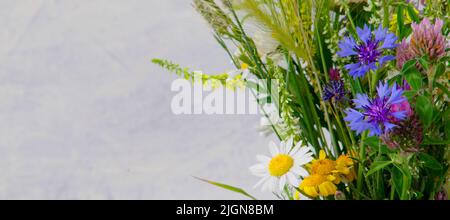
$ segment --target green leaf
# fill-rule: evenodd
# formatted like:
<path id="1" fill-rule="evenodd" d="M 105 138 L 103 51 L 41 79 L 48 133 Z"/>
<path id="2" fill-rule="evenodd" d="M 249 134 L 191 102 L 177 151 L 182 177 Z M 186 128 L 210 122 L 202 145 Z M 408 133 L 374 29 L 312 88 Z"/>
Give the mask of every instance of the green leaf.
<path id="1" fill-rule="evenodd" d="M 417 60 L 415 58 L 414 60 L 410 60 L 406 62 L 403 66 L 402 71 L 403 74 L 408 72 L 410 69 L 411 68 L 416 68 L 415 65 L 417 64 Z"/>
<path id="2" fill-rule="evenodd" d="M 366 177 L 367 177 L 377 172 L 378 171 L 379 171 L 392 164 L 393 164 L 393 161 L 375 161 L 372 165 L 370 169 L 366 175 Z"/>
<path id="3" fill-rule="evenodd" d="M 378 137 L 374 136 L 370 137 L 369 137 L 364 140 L 364 143 L 369 146 L 373 148 L 378 148 L 380 143 L 380 139 Z"/>
<path id="4" fill-rule="evenodd" d="M 418 114 L 425 127 L 428 128 L 431 124 L 433 120 L 433 107 L 431 102 L 427 97 L 423 96 L 418 96 L 416 100 L 416 111 Z"/>
<path id="5" fill-rule="evenodd" d="M 438 140 L 426 139 L 424 140 L 422 145 L 426 146 L 429 145 L 450 145 L 450 140 Z"/>
<path id="6" fill-rule="evenodd" d="M 429 70 L 429 66 L 430 64 L 428 56 L 427 55 L 418 59 L 419 62 L 425 70 Z"/>
<path id="7" fill-rule="evenodd" d="M 392 183 L 398 194 L 401 200 L 407 200 L 409 199 L 408 192 L 411 186 L 411 182 L 412 178 L 410 171 L 406 168 L 400 167 L 396 164 L 392 170 Z"/>
<path id="8" fill-rule="evenodd" d="M 435 74 L 435 78 L 437 79 L 441 77 L 445 72 L 446 71 L 446 67 L 444 63 L 443 64 L 442 62 L 438 64 L 436 68 Z"/>
<path id="9" fill-rule="evenodd" d="M 224 184 L 207 180 L 201 178 L 195 177 L 193 177 L 199 180 L 213 185 L 227 190 L 241 194 L 253 200 L 257 200 L 257 199 L 246 192 L 243 189 L 239 188 Z"/>
<path id="10" fill-rule="evenodd" d="M 407 70 L 409 71 L 405 73 L 405 77 L 409 85 L 415 90 L 419 90 L 422 88 L 423 80 L 421 73 L 414 67 L 412 67 Z"/>
<path id="11" fill-rule="evenodd" d="M 419 23 L 420 21 L 420 19 L 418 15 L 415 10 L 416 10 L 412 5 L 408 5 L 406 8 L 410 17 L 415 23 Z"/>
<path id="12" fill-rule="evenodd" d="M 423 164 L 424 166 L 433 170 L 440 171 L 443 169 L 442 165 L 433 157 L 429 155 L 424 153 L 420 153 L 419 155 L 419 159 L 425 164 Z"/>
<path id="13" fill-rule="evenodd" d="M 403 35 L 404 25 L 404 17 L 403 8 L 401 5 L 397 7 L 397 27 L 400 34 L 400 36 L 405 36 Z"/>
<path id="14" fill-rule="evenodd" d="M 404 91 L 403 95 L 407 98 L 410 102 L 415 100 L 415 96 L 417 95 L 417 91 L 416 90 L 413 90 L 409 91 Z"/>

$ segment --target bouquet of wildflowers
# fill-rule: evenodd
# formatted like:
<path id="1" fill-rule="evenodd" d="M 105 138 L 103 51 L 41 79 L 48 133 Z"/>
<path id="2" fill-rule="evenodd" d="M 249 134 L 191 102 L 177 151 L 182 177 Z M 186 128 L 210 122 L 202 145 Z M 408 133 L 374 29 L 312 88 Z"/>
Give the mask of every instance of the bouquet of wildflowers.
<path id="1" fill-rule="evenodd" d="M 211 26 L 215 38 L 229 56 L 237 70 L 217 75 L 209 75 L 184 69 L 168 61 L 156 59 L 153 62 L 190 80 L 196 80 L 216 88 L 222 86 L 233 89 L 244 86 L 252 90 L 264 114 L 262 128 L 266 134 L 272 132 L 276 140 L 269 144 L 269 156 L 257 156 L 258 164 L 250 168 L 251 173 L 262 178 L 255 186 L 273 193 L 280 199 L 349 200 L 447 200 L 450 187 L 450 36 L 450 0 L 421 0 L 417 1 L 393 0 L 194 0 L 193 5 Z M 253 197 L 241 189 L 219 183 L 209 182 L 216 185 Z"/>

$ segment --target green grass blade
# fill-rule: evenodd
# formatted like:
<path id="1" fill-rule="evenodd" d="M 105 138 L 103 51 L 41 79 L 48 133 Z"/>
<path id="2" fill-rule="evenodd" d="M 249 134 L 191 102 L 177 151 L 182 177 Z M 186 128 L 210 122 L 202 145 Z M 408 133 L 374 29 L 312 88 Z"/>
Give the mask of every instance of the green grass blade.
<path id="1" fill-rule="evenodd" d="M 257 200 L 256 198 L 249 194 L 245 191 L 243 189 L 228 185 L 221 183 L 215 182 L 200 178 L 196 177 L 193 177 L 201 181 L 227 190 L 241 194 L 253 200 Z"/>

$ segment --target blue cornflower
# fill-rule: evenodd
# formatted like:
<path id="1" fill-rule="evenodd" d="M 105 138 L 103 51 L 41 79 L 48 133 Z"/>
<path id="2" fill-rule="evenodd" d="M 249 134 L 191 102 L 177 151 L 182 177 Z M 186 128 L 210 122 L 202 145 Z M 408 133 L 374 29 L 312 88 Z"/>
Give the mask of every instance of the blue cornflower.
<path id="1" fill-rule="evenodd" d="M 395 34 L 388 32 L 388 29 L 383 29 L 381 25 L 380 27 L 372 33 L 372 31 L 366 24 L 363 29 L 357 27 L 357 34 L 359 38 L 359 42 L 357 42 L 351 37 L 345 37 L 339 44 L 340 51 L 337 54 L 342 57 L 354 56 L 358 62 L 344 66 L 354 78 L 363 77 L 371 70 L 376 70 L 381 67 L 387 62 L 395 59 L 395 56 L 390 55 L 384 56 L 383 55 L 384 50 L 391 49 L 395 49 L 398 45 L 396 44 L 397 38 Z"/>
<path id="2" fill-rule="evenodd" d="M 403 90 L 395 84 L 389 88 L 388 84 L 380 83 L 377 89 L 378 96 L 371 100 L 366 94 L 358 94 L 355 100 L 353 100 L 356 105 L 356 109 L 348 109 L 346 112 L 347 116 L 345 119 L 349 124 L 350 128 L 360 134 L 365 131 L 370 130 L 370 137 L 375 135 L 379 136 L 391 130 L 397 126 L 395 123 L 404 120 L 407 116 L 407 111 L 397 111 L 392 107 L 395 105 L 406 101 L 406 99 L 403 95 Z"/>

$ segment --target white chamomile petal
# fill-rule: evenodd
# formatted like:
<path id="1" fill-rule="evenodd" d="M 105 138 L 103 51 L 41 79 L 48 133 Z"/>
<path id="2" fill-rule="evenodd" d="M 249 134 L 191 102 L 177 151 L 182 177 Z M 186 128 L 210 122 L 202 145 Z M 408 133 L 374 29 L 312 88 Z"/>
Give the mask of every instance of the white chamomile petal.
<path id="1" fill-rule="evenodd" d="M 309 175 L 308 171 L 304 168 L 300 166 L 295 167 L 292 171 L 294 173 L 300 176 L 305 177 L 309 176 Z"/>
<path id="2" fill-rule="evenodd" d="M 272 177 L 271 177 L 269 182 L 269 186 L 271 191 L 274 192 L 278 190 L 278 185 L 279 181 L 278 178 Z"/>
<path id="3" fill-rule="evenodd" d="M 265 164 L 256 164 L 258 165 L 253 165 L 255 166 L 250 167 L 250 171 L 251 171 L 253 175 L 257 176 L 262 177 L 266 175 L 267 175 L 267 170 L 266 166 L 263 165 Z"/>
<path id="4" fill-rule="evenodd" d="M 267 177 L 262 185 L 262 192 L 267 192 L 270 188 L 271 190 L 271 184 L 270 186 L 271 182 L 271 177 L 269 177 L 271 176 Z"/>
<path id="5" fill-rule="evenodd" d="M 272 159 L 264 155 L 257 155 L 257 160 L 260 162 L 268 164 L 270 161 Z"/>
<path id="6" fill-rule="evenodd" d="M 283 175 L 278 182 L 278 184 L 277 184 L 280 191 L 283 191 L 284 189 L 285 184 L 286 186 L 287 179 L 286 175 Z"/>
<path id="7" fill-rule="evenodd" d="M 284 149 L 284 154 L 288 154 L 291 149 L 293 145 L 293 138 L 289 138 L 285 144 L 284 147 L 283 151 Z"/>
<path id="8" fill-rule="evenodd" d="M 258 184 L 255 184 L 254 188 L 259 188 L 257 187 L 263 186 L 265 185 L 270 177 L 271 176 L 265 175 L 267 176 L 264 176 L 261 180 L 256 183 Z"/>
<path id="9" fill-rule="evenodd" d="M 299 180 L 293 172 L 289 172 L 287 175 L 288 180 L 289 184 L 295 187 L 298 187 L 300 182 Z"/>
<path id="10" fill-rule="evenodd" d="M 279 150 L 275 143 L 274 142 L 270 142 L 269 145 L 270 154 L 273 156 L 275 156 L 279 154 L 280 154 Z"/>

